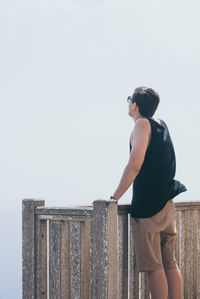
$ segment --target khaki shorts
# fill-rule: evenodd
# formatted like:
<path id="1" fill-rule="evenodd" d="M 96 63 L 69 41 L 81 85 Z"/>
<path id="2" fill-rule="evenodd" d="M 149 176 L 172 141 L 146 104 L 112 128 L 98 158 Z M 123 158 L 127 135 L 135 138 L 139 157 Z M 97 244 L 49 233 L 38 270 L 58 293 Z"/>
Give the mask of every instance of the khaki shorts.
<path id="1" fill-rule="evenodd" d="M 175 247 L 176 229 L 175 208 L 173 200 L 169 200 L 161 211 L 151 217 L 147 218 L 131 218 L 131 222 L 133 225 L 133 238 L 136 257 L 136 265 L 139 272 L 149 271 L 156 270 L 164 268 L 166 270 L 176 268 L 177 264 L 175 257 Z"/>

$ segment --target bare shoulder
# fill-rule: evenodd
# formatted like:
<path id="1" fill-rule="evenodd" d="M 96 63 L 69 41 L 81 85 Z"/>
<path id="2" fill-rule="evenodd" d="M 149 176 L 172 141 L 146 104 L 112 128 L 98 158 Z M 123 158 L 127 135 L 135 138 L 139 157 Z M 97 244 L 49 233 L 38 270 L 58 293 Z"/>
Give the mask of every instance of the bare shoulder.
<path id="1" fill-rule="evenodd" d="M 144 118 L 138 118 L 135 122 L 134 128 L 131 135 L 131 146 L 133 142 L 133 137 L 137 135 L 138 135 L 138 136 L 142 134 L 142 135 L 144 134 L 149 136 L 151 133 L 151 125 L 148 119 Z"/>
<path id="2" fill-rule="evenodd" d="M 138 118 L 135 123 L 135 128 L 141 129 L 145 129 L 150 130 L 151 126 L 149 120 L 146 118 Z"/>

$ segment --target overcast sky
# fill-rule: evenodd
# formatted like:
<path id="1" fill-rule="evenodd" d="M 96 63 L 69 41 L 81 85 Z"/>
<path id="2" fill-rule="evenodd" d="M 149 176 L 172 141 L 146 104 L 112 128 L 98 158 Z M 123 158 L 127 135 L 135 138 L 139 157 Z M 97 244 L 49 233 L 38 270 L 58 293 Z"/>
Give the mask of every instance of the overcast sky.
<path id="1" fill-rule="evenodd" d="M 116 190 L 129 157 L 129 138 L 135 124 L 128 114 L 128 104 L 126 100 L 136 87 L 143 85 L 154 88 L 160 95 L 161 101 L 155 116 L 164 120 L 168 125 L 175 147 L 177 163 L 176 179 L 180 180 L 189 189 L 174 199 L 184 201 L 199 201 L 199 154 L 200 150 L 199 131 L 199 86 L 200 52 L 199 31 L 200 25 L 198 1 L 171 0 L 165 1 L 145 0 L 104 0 L 98 1 L 56 0 L 0 0 L 0 81 L 1 189 L 1 253 L 0 295 L 1 299 L 21 298 L 21 204 L 23 198 L 36 198 L 44 199 L 47 206 L 86 205 L 99 198 L 108 199 Z M 130 203 L 132 191 L 130 187 L 118 203 Z"/>

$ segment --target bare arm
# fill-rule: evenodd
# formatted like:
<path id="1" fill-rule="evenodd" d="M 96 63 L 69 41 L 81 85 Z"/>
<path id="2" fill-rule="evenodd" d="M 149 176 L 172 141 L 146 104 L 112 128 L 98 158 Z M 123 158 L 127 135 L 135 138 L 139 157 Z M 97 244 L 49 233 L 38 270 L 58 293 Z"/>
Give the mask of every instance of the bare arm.
<path id="1" fill-rule="evenodd" d="M 122 177 L 118 186 L 116 190 L 113 195 L 117 201 L 118 200 L 121 199 L 120 198 L 126 191 L 130 186 L 139 172 L 141 168 L 144 161 L 145 156 L 149 140 L 151 130 L 151 126 L 148 120 L 144 118 L 139 118 L 141 119 L 136 120 L 133 132 L 133 140 L 132 149 L 130 155 L 129 160 L 124 170 Z"/>

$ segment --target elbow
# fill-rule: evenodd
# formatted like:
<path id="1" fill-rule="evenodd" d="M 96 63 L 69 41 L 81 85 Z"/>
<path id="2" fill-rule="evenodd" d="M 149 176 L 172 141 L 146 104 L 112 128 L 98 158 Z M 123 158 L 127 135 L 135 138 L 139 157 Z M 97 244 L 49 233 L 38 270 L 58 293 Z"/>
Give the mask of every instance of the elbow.
<path id="1" fill-rule="evenodd" d="M 129 170 L 130 171 L 138 174 L 141 168 L 141 165 L 135 164 L 128 164 L 127 166 Z"/>

